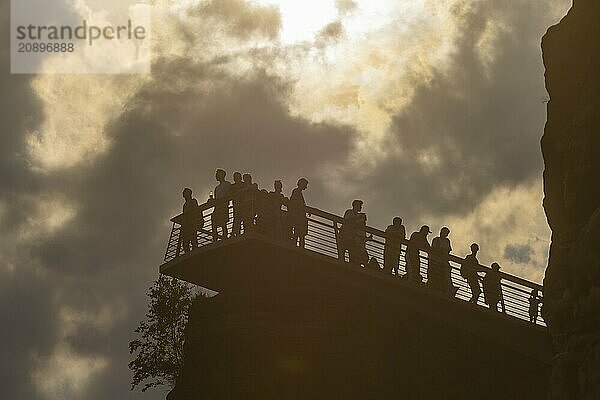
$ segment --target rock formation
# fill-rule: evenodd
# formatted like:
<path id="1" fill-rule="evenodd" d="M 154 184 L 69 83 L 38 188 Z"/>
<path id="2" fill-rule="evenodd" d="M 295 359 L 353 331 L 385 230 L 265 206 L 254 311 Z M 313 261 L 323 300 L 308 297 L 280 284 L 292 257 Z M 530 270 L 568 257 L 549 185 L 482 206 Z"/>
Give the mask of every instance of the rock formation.
<path id="1" fill-rule="evenodd" d="M 544 206 L 552 232 L 552 240 L 549 263 L 544 282 L 545 292 L 544 316 L 549 325 L 555 348 L 554 364 L 550 394 L 550 399 L 600 399 L 600 38 L 600 3 L 596 0 L 574 0 L 573 7 L 562 21 L 549 29 L 542 42 L 544 62 L 546 67 L 546 85 L 550 98 L 548 105 L 548 118 L 542 142 L 545 163 L 544 182 L 545 193 Z"/>

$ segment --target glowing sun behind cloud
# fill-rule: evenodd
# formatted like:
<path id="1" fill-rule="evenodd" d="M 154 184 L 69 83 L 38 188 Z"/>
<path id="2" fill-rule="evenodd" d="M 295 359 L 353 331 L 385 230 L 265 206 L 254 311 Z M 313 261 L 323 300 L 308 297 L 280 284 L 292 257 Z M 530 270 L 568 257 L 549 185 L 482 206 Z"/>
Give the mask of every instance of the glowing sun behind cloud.
<path id="1" fill-rule="evenodd" d="M 335 19 L 337 15 L 335 1 L 329 0 L 308 0 L 304 1 L 284 0 L 258 0 L 257 4 L 277 6 L 281 15 L 282 25 L 280 36 L 282 43 L 287 44 L 291 44 L 307 40 L 311 40 L 317 32 L 321 30 L 327 23 Z"/>

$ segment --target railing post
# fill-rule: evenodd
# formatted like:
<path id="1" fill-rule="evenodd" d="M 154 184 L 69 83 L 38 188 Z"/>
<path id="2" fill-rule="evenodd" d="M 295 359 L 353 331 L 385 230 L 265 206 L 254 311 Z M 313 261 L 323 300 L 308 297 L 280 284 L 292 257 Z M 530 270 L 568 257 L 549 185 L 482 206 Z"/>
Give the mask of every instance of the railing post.
<path id="1" fill-rule="evenodd" d="M 181 241 L 181 235 L 177 233 L 176 223 L 173 222 L 166 249 L 164 257 L 164 261 L 167 262 L 175 258 L 179 255 L 179 248 Z"/>
<path id="2" fill-rule="evenodd" d="M 336 244 L 337 257 L 339 260 L 341 256 L 345 256 L 344 255 L 340 255 L 340 247 L 339 232 L 338 223 L 334 220 L 332 220 L 332 226 L 334 231 L 334 235 Z"/>
<path id="3" fill-rule="evenodd" d="M 505 303 L 504 298 L 504 292 L 502 284 L 502 278 L 500 281 L 500 298 L 502 313 L 506 313 Z"/>
<path id="4" fill-rule="evenodd" d="M 177 257 L 180 255 L 180 251 L 182 243 L 181 227 L 180 229 L 180 233 L 176 241 L 176 250 L 175 257 Z M 175 222 L 173 222 L 172 226 L 172 230 L 171 235 L 173 235 L 175 231 Z"/>

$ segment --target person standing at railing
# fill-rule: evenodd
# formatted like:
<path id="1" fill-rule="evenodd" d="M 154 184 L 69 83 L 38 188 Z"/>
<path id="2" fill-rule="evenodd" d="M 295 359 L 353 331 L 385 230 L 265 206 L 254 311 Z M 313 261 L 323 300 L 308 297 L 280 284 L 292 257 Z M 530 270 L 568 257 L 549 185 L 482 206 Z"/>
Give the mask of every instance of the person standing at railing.
<path id="1" fill-rule="evenodd" d="M 407 254 L 406 275 L 402 278 L 406 278 L 413 283 L 423 283 L 423 278 L 420 272 L 420 249 L 428 253 L 430 252 L 431 247 L 428 241 L 427 237 L 431 232 L 429 226 L 423 225 L 420 230 L 412 233 L 409 240 Z"/>
<path id="2" fill-rule="evenodd" d="M 392 273 L 397 272 L 401 250 L 402 242 L 406 237 L 406 233 L 405 228 L 402 223 L 402 218 L 394 216 L 393 223 L 386 228 L 385 233 L 384 262 L 384 269 Z"/>
<path id="3" fill-rule="evenodd" d="M 282 206 L 288 204 L 288 199 L 282 194 L 283 186 L 281 180 L 274 180 L 274 190 L 268 193 L 265 214 L 266 225 L 268 234 L 278 239 L 282 239 L 284 230 Z"/>
<path id="4" fill-rule="evenodd" d="M 186 253 L 198 247 L 197 231 L 198 227 L 199 207 L 196 199 L 192 197 L 192 190 L 189 188 L 185 188 L 182 193 L 185 202 L 183 206 L 183 212 L 181 224 L 181 239 L 184 252 Z"/>
<path id="5" fill-rule="evenodd" d="M 354 247 L 350 254 L 355 254 L 354 258 L 356 263 L 362 265 L 366 267 L 369 262 L 369 256 L 366 247 L 366 242 L 372 239 L 372 235 L 369 237 L 367 237 L 366 226 L 367 218 L 366 213 L 358 212 L 358 224 L 357 229 L 355 233 L 356 235 L 354 239 Z M 371 264 L 379 270 L 379 265 L 376 259 L 374 257 L 373 259 L 376 264 Z"/>
<path id="6" fill-rule="evenodd" d="M 338 241 L 338 254 L 340 260 L 345 260 L 345 255 L 348 251 L 349 261 L 351 263 L 359 263 L 359 258 L 358 251 L 361 246 L 357 243 L 361 238 L 361 231 L 362 219 L 361 214 L 364 215 L 365 223 L 366 225 L 366 214 L 362 213 L 363 200 L 353 200 L 351 209 L 346 210 L 343 217 L 343 222 L 340 231 Z M 365 240 L 363 234 L 363 242 Z"/>
<path id="7" fill-rule="evenodd" d="M 452 283 L 451 274 L 451 267 L 449 263 L 449 255 L 452 249 L 448 236 L 450 232 L 449 228 L 443 227 L 440 231 L 439 236 L 433 239 L 431 248 L 430 259 L 428 269 L 428 285 L 432 288 L 450 296 L 454 296 L 457 289 Z"/>
<path id="8" fill-rule="evenodd" d="M 214 199 L 210 199 L 214 204 L 214 209 L 211 217 L 213 241 L 217 241 L 219 237 L 218 230 L 220 227 L 222 235 L 222 239 L 226 239 L 229 235 L 227 224 L 229 220 L 229 199 L 231 183 L 226 180 L 226 172 L 222 169 L 217 169 L 215 173 L 215 178 L 219 183 L 214 190 Z"/>
<path id="9" fill-rule="evenodd" d="M 536 324 L 539 313 L 539 305 L 543 302 L 543 298 L 538 295 L 538 290 L 534 288 L 530 293 L 529 302 L 529 319 L 531 323 Z"/>
<path id="10" fill-rule="evenodd" d="M 233 217 L 232 236 L 236 236 L 240 235 L 241 231 L 242 219 L 242 215 L 240 211 L 242 204 L 242 194 L 244 188 L 244 184 L 242 178 L 242 174 L 239 172 L 234 172 L 233 177 L 233 182 L 230 187 L 230 193 L 229 197 L 232 199 L 233 207 Z"/>
<path id="11" fill-rule="evenodd" d="M 502 307 L 501 311 L 498 310 L 498 303 L 501 301 L 502 297 L 500 266 L 498 263 L 494 262 L 491 266 L 491 270 L 487 272 L 483 280 L 483 285 L 484 299 L 490 310 L 498 312 L 505 312 L 503 302 L 501 303 Z"/>
<path id="12" fill-rule="evenodd" d="M 241 220 L 243 225 L 244 233 L 248 232 L 253 229 L 256 212 L 255 202 L 258 190 L 258 185 L 254 183 L 251 174 L 245 173 L 243 176 L 243 186 L 240 195 L 241 200 L 240 203 L 240 212 Z"/>
<path id="13" fill-rule="evenodd" d="M 479 262 L 476 256 L 479 250 L 478 244 L 474 243 L 470 246 L 471 254 L 467 255 L 464 260 L 461 266 L 460 272 L 462 277 L 467 280 L 467 282 L 471 290 L 471 297 L 469 302 L 476 304 L 481 293 L 481 289 L 479 283 L 479 278 L 478 274 L 479 266 Z"/>
<path id="14" fill-rule="evenodd" d="M 308 233 L 308 221 L 306 209 L 306 203 L 304 198 L 303 191 L 307 189 L 308 185 L 308 180 L 305 178 L 300 178 L 297 183 L 297 187 L 292 192 L 288 204 L 288 213 L 291 230 L 291 239 L 294 244 L 302 248 L 305 248 L 305 238 Z"/>

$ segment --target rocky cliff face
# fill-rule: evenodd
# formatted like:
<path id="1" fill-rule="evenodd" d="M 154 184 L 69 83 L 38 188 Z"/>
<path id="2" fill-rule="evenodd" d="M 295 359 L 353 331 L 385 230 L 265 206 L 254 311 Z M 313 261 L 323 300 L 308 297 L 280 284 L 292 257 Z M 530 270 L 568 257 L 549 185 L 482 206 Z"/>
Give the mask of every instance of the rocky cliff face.
<path id="1" fill-rule="evenodd" d="M 545 191 L 544 207 L 553 233 L 549 263 L 544 282 L 545 292 L 544 316 L 549 325 L 555 346 L 554 366 L 550 399 L 600 399 L 600 23 L 600 3 L 596 0 L 575 0 L 572 9 L 559 24 L 549 29 L 542 42 L 546 76 L 546 86 L 550 96 L 548 107 L 548 120 L 542 142 L 545 165 L 544 179 Z"/>

